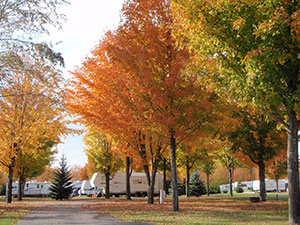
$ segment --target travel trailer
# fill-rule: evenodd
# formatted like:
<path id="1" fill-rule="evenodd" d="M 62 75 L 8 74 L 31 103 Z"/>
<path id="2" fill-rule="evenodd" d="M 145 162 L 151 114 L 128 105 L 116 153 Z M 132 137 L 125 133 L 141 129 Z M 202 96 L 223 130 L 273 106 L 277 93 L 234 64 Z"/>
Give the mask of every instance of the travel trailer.
<path id="1" fill-rule="evenodd" d="M 131 195 L 136 196 L 147 196 L 147 190 L 148 188 L 146 175 L 143 173 L 139 173 L 133 172 L 131 175 L 130 179 L 130 183 Z M 126 173 L 124 172 L 117 172 L 114 177 L 110 180 L 110 195 L 118 196 L 121 195 L 125 195 L 126 193 Z M 160 190 L 163 187 L 162 174 L 156 174 L 155 184 L 154 189 L 154 193 L 155 195 L 159 195 Z M 101 174 L 97 174 L 102 178 L 100 178 L 101 182 L 100 183 L 101 187 L 105 187 L 106 183 L 105 175 Z"/>
<path id="2" fill-rule="evenodd" d="M 50 189 L 51 183 L 49 182 L 39 182 L 35 180 L 31 181 L 29 181 L 25 183 L 23 196 L 41 197 L 45 197 L 49 196 L 50 192 L 49 187 Z M 12 194 L 13 196 L 17 196 L 18 194 L 18 182 L 13 182 L 12 187 Z"/>
<path id="3" fill-rule="evenodd" d="M 35 180 L 31 181 L 29 181 L 25 183 L 23 196 L 34 197 L 46 197 L 50 195 L 50 187 L 52 183 L 50 182 L 39 182 Z M 12 185 L 12 194 L 13 196 L 17 196 L 18 194 L 18 182 L 13 182 Z M 71 183 L 73 184 L 73 187 L 75 189 L 80 189 L 82 181 L 76 181 Z M 6 190 L 8 190 L 7 185 L 9 184 L 6 184 Z M 77 195 L 73 193 L 72 196 Z"/>
<path id="4" fill-rule="evenodd" d="M 276 184 L 275 180 L 271 180 L 267 179 L 265 180 L 266 186 L 266 191 L 269 192 L 274 192 L 278 191 L 276 189 Z M 287 184 L 287 180 L 279 180 L 278 183 L 278 187 L 279 191 L 286 191 Z M 253 183 L 253 191 L 259 191 L 260 187 L 259 188 L 260 184 L 260 181 L 258 180 L 254 180 Z"/>
<path id="5" fill-rule="evenodd" d="M 79 191 L 80 191 L 82 185 L 82 181 L 75 181 L 71 184 L 73 184 L 73 189 L 72 196 L 76 196 L 79 195 Z"/>
<path id="6" fill-rule="evenodd" d="M 90 181 L 91 180 L 85 180 L 83 181 L 82 182 L 81 187 L 78 193 L 80 194 L 78 195 L 92 195 L 92 190 L 93 190 L 95 189 L 91 186 Z"/>
<path id="7" fill-rule="evenodd" d="M 260 182 L 259 180 L 254 180 L 252 181 L 245 181 L 241 182 L 241 186 L 245 192 L 245 190 L 252 190 L 256 192 L 259 191 L 260 187 L 259 188 Z M 266 191 L 269 192 L 276 192 L 276 184 L 275 180 L 273 180 L 265 179 L 266 187 Z M 288 180 L 282 179 L 278 181 L 278 185 L 279 191 L 287 191 L 287 188 Z M 229 191 L 229 184 L 224 184 L 219 186 L 221 191 L 225 191 L 225 190 Z M 234 182 L 233 185 L 233 190 L 236 190 L 238 183 L 239 182 Z"/>
<path id="8" fill-rule="evenodd" d="M 242 181 L 240 185 L 241 185 L 241 187 L 244 191 L 249 190 L 253 188 L 253 181 Z M 223 184 L 221 185 L 220 186 L 220 191 L 229 191 L 230 187 L 230 185 L 228 184 Z M 237 189 L 238 185 L 239 182 L 233 182 L 232 185 L 232 190 L 235 191 Z"/>

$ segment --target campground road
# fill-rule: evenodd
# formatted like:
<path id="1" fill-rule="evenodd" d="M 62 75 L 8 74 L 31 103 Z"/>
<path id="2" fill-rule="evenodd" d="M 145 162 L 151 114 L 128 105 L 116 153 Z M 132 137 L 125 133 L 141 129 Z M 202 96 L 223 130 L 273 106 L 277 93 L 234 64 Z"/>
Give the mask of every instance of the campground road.
<path id="1" fill-rule="evenodd" d="M 75 200 L 71 201 L 38 201 L 26 202 L 26 204 L 35 204 L 35 209 L 30 212 L 21 219 L 18 223 L 18 225 L 49 225 L 64 224 L 75 225 L 77 224 L 92 225 L 146 225 L 146 223 L 141 223 L 123 222 L 116 219 L 106 214 L 101 214 L 100 212 L 92 211 L 85 210 L 87 204 L 93 200 Z"/>

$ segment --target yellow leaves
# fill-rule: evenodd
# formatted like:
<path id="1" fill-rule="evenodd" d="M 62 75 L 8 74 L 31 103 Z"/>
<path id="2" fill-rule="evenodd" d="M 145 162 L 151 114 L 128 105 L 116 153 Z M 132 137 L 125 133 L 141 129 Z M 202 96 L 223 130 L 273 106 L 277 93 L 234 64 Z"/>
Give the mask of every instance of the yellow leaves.
<path id="1" fill-rule="evenodd" d="M 60 142 L 59 136 L 67 132 L 63 120 L 63 113 L 62 99 L 64 92 L 60 88 L 62 82 L 59 72 L 46 63 L 36 58 L 32 57 L 26 52 L 19 52 L 14 56 L 16 61 L 22 59 L 22 63 L 16 64 L 12 61 L 5 64 L 7 68 L 11 68 L 11 73 L 7 74 L 2 80 L 4 84 L 0 90 L 0 95 L 3 96 L 0 101 L 1 108 L 0 115 L 0 121 L 2 129 L 0 129 L 0 140 L 2 144 L 0 147 L 0 161 L 5 162 L 11 165 L 18 159 L 20 153 L 33 154 L 38 154 L 38 152 L 46 141 Z"/>
<path id="2" fill-rule="evenodd" d="M 233 22 L 233 28 L 236 30 L 240 30 L 245 23 L 245 19 L 241 18 L 238 19 Z"/>

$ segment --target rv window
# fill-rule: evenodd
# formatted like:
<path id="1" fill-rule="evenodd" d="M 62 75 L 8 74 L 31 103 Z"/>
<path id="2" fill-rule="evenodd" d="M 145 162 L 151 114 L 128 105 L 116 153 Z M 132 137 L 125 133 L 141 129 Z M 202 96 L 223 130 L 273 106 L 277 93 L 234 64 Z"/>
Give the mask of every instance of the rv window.
<path id="1" fill-rule="evenodd" d="M 39 188 L 39 184 L 37 184 L 37 188 Z"/>
<path id="2" fill-rule="evenodd" d="M 133 180 L 133 184 L 142 184 L 142 180 Z"/>
<path id="3" fill-rule="evenodd" d="M 30 184 L 26 184 L 26 187 L 30 186 L 28 185 Z"/>
<path id="4" fill-rule="evenodd" d="M 43 188 L 43 185 L 41 185 L 41 188 Z"/>

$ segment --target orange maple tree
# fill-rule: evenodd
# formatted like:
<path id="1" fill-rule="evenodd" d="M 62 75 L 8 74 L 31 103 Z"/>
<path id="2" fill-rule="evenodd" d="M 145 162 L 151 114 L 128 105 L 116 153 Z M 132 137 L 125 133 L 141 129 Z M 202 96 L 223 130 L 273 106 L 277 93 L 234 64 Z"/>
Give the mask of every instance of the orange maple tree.
<path id="1" fill-rule="evenodd" d="M 188 73 L 185 69 L 187 64 L 190 60 L 190 54 L 188 50 L 178 48 L 172 36 L 172 27 L 173 21 L 169 1 L 162 0 L 158 1 L 132 0 L 125 3 L 122 10 L 123 22 L 115 32 L 107 32 L 104 38 L 94 50 L 91 57 L 84 62 L 81 68 L 74 72 L 73 88 L 70 92 L 68 104 L 72 111 L 81 116 L 84 123 L 96 126 L 101 132 L 116 136 L 123 141 L 124 145 L 128 144 L 132 150 L 137 151 L 142 161 L 143 167 L 147 176 L 150 195 L 153 189 L 159 158 L 168 144 L 171 150 L 173 199 L 173 211 L 179 210 L 176 176 L 176 142 L 194 138 L 209 129 L 209 122 L 216 119 L 220 113 L 218 108 L 213 106 L 218 105 L 219 98 L 208 90 L 207 86 L 201 84 L 194 74 Z M 148 202 L 153 202 L 153 198 L 149 197 Z"/>

